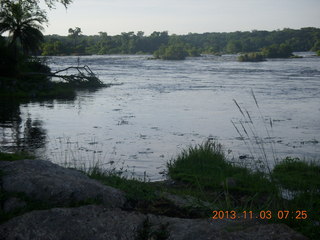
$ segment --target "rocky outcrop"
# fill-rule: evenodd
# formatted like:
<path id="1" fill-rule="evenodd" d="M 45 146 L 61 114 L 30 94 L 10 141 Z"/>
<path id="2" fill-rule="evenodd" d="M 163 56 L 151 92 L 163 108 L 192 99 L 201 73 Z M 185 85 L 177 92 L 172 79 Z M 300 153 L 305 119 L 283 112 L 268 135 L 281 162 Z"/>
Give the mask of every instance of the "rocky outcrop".
<path id="1" fill-rule="evenodd" d="M 163 239 L 187 240 L 216 239 L 258 239 L 262 240 L 273 239 L 307 239 L 285 225 L 279 224 L 267 224 L 254 220 L 238 221 L 225 220 L 176 218 L 137 212 L 126 209 L 126 197 L 122 191 L 109 187 L 89 178 L 78 171 L 64 168 L 47 161 L 35 160 L 22 160 L 20 161 L 8 162 L 0 161 L 1 177 L 1 192 L 7 194 L 5 201 L 1 200 L 2 212 L 7 213 L 18 208 L 23 208 L 28 205 L 28 201 L 45 202 L 50 209 L 44 210 L 34 210 L 13 218 L 0 225 L 0 240 L 44 240 L 48 239 L 53 240 L 98 240 Z M 185 199 L 169 194 L 162 194 L 165 198 L 170 200 L 178 209 L 193 205 L 195 200 L 190 198 Z M 87 205 L 89 200 L 94 200 L 94 205 Z M 80 203 L 84 205 L 79 207 Z"/>
<path id="2" fill-rule="evenodd" d="M 62 206 L 66 206 L 82 202 L 95 201 L 100 202 L 106 206 L 111 207 L 122 207 L 126 200 L 125 198 L 125 194 L 119 190 L 104 185 L 90 178 L 78 171 L 61 167 L 48 161 L 38 160 L 21 160 L 10 162 L 0 161 L 0 168 L 3 172 L 2 181 L 2 190 L 6 192 L 24 193 L 29 198 L 33 200 L 45 202 L 49 205 Z"/>
<path id="3" fill-rule="evenodd" d="M 13 219 L 0 226 L 0 239 L 12 240 L 16 239 L 25 240 L 41 240 L 45 239 L 56 240 L 71 239 L 92 240 L 123 240 L 146 239 L 165 239 L 156 236 L 165 236 L 169 239 L 181 240 L 222 239 L 228 240 L 245 239 L 257 239 L 261 240 L 276 239 L 305 239 L 304 237 L 290 229 L 284 225 L 274 224 L 267 225 L 239 226 L 235 223 L 224 221 L 217 222 L 207 219 L 183 219 L 141 214 L 136 212 L 128 212 L 117 209 L 107 209 L 101 206 L 85 206 L 76 208 L 58 208 L 41 211 L 34 211 Z M 239 229 L 233 232 L 232 229 Z"/>

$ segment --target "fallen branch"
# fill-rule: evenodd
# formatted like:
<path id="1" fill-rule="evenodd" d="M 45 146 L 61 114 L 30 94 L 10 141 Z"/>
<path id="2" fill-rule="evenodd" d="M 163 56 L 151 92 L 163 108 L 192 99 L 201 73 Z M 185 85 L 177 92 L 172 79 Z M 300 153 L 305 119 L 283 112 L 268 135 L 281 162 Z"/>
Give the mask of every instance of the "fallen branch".
<path id="1" fill-rule="evenodd" d="M 108 86 L 102 82 L 92 71 L 86 64 L 85 66 L 79 67 L 73 67 L 73 66 L 62 69 L 52 73 L 48 73 L 30 72 L 23 74 L 26 75 L 38 75 L 45 76 L 53 78 L 59 78 L 75 87 L 81 87 L 85 88 L 90 87 L 99 87 Z M 72 70 L 76 72 L 75 74 L 67 74 L 69 70 Z M 67 73 L 65 74 L 62 73 Z"/>

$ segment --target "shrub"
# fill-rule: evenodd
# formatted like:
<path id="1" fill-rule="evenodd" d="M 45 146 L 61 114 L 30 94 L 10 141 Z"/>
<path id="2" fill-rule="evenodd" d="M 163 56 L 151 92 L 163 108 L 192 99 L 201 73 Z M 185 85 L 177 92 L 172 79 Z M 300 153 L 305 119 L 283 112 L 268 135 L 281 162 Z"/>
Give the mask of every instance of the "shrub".
<path id="1" fill-rule="evenodd" d="M 299 160 L 301 159 L 287 157 L 281 162 L 275 166 L 272 172 L 272 175 L 275 180 L 279 182 L 282 186 L 291 190 L 301 190 L 301 189 L 305 190 L 320 189 L 320 165 L 316 165 L 315 163 L 310 163 Z"/>
<path id="2" fill-rule="evenodd" d="M 262 53 L 258 53 L 252 52 L 254 53 L 249 53 L 243 54 L 238 57 L 238 61 L 243 62 L 256 62 L 265 61 L 264 55 Z"/>
<path id="3" fill-rule="evenodd" d="M 272 46 L 266 47 L 262 49 L 262 53 L 265 57 L 270 58 L 288 58 L 292 56 L 292 48 L 287 44 L 283 44 L 277 45 L 279 44 L 273 44 Z"/>
<path id="4" fill-rule="evenodd" d="M 154 52 L 154 57 L 158 59 L 169 60 L 184 60 L 189 54 L 181 44 L 172 44 L 174 45 L 162 46 L 158 49 L 158 50 Z"/>
<path id="5" fill-rule="evenodd" d="M 213 189 L 220 189 L 226 187 L 230 189 L 238 190 L 246 192 L 262 192 L 272 190 L 264 186 L 271 186 L 263 173 L 253 173 L 249 169 L 234 165 L 226 160 L 224 153 L 220 144 L 208 141 L 203 144 L 197 145 L 199 146 L 190 147 L 182 152 L 175 160 L 170 161 L 167 163 L 168 173 L 171 179 L 187 182 L 196 186 L 200 186 Z M 228 184 L 228 180 L 232 179 L 236 182 L 234 186 L 223 186 Z"/>

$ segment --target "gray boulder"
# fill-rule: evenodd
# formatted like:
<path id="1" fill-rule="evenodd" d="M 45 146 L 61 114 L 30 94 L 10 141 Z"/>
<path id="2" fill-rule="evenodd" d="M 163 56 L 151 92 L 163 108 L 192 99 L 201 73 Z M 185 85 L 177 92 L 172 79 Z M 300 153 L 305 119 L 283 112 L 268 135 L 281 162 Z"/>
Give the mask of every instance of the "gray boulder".
<path id="1" fill-rule="evenodd" d="M 210 219 L 187 219 L 173 218 L 133 212 L 128 212 L 117 209 L 104 208 L 103 206 L 98 206 L 90 205 L 76 208 L 56 208 L 48 210 L 38 211 L 34 211 L 12 219 L 0 226 L 0 240 L 11 240 L 15 239 L 24 240 L 42 240 L 46 239 L 55 240 L 72 239 L 83 240 L 119 240 L 148 239 L 156 239 L 156 233 L 167 237 L 167 239 L 183 240 L 222 239 L 260 239 L 264 240 L 273 239 L 307 239 L 284 225 L 278 224 L 255 224 L 243 225 L 242 222 L 221 220 L 219 221 L 213 221 Z"/>
<path id="2" fill-rule="evenodd" d="M 12 197 L 4 201 L 3 206 L 3 211 L 6 213 L 8 213 L 27 206 L 27 204 L 26 202 L 21 200 L 21 199 L 14 197 Z"/>
<path id="3" fill-rule="evenodd" d="M 122 207 L 126 201 L 125 194 L 121 191 L 108 186 L 106 186 L 90 178 L 78 171 L 61 167 L 48 161 L 38 160 L 21 160 L 12 162 L 0 161 L 0 168 L 3 174 L 2 179 L 2 190 L 7 191 L 5 192 L 23 193 L 29 198 L 33 200 L 45 202 L 49 205 L 62 206 L 66 206 L 80 202 L 93 201 L 91 200 L 98 201 L 108 207 Z"/>

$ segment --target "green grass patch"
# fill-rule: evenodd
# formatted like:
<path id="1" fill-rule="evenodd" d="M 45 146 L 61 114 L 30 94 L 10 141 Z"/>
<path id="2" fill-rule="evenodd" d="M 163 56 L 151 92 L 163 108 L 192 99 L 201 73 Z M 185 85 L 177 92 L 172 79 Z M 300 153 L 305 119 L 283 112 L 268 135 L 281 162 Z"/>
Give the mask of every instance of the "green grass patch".
<path id="1" fill-rule="evenodd" d="M 205 189 L 217 190 L 225 189 L 249 193 L 262 192 L 270 192 L 274 191 L 274 187 L 272 186 L 264 173 L 254 173 L 250 170 L 233 164 L 227 161 L 223 152 L 220 144 L 208 141 L 203 144 L 187 148 L 189 149 L 183 151 L 176 159 L 169 161 L 167 165 L 168 169 L 168 174 L 171 179 L 188 183 L 194 186 L 200 186 Z"/>
<path id="2" fill-rule="evenodd" d="M 142 181 L 138 179 L 129 179 L 117 173 L 111 172 L 96 169 L 88 174 L 89 177 L 95 179 L 104 184 L 121 190 L 125 192 L 129 200 L 136 201 L 144 200 L 145 201 L 149 201 L 157 199 L 156 191 L 157 189 L 149 183 L 145 181 Z"/>
<path id="3" fill-rule="evenodd" d="M 25 152 L 9 153 L 0 152 L 0 161 L 13 161 L 27 159 L 34 159 L 35 157 Z"/>
<path id="4" fill-rule="evenodd" d="M 276 165 L 270 174 L 257 171 L 254 172 L 246 168 L 237 166 L 227 161 L 220 145 L 216 143 L 206 142 L 203 144 L 191 147 L 183 151 L 176 159 L 172 160 L 167 164 L 169 177 L 175 181 L 176 186 L 166 191 L 181 195 L 186 194 L 197 197 L 205 201 L 212 203 L 220 210 L 226 210 L 230 209 L 239 211 L 243 210 L 247 211 L 270 210 L 276 215 L 277 211 L 289 210 L 292 215 L 287 219 L 278 220 L 275 215 L 270 221 L 284 223 L 299 232 L 312 239 L 316 239 L 320 234 L 319 221 L 320 223 L 320 166 L 314 162 L 310 163 L 293 158 L 287 158 Z M 307 219 L 295 219 L 291 217 L 298 215 L 297 211 L 306 211 L 308 216 Z M 285 189 L 294 195 L 289 199 L 286 199 L 280 196 Z"/>
<path id="5" fill-rule="evenodd" d="M 320 189 L 320 165 L 315 163 L 301 161 L 300 159 L 287 157 L 281 162 L 275 166 L 272 172 L 272 177 L 283 187 L 291 190 L 304 191 L 316 189 Z"/>

